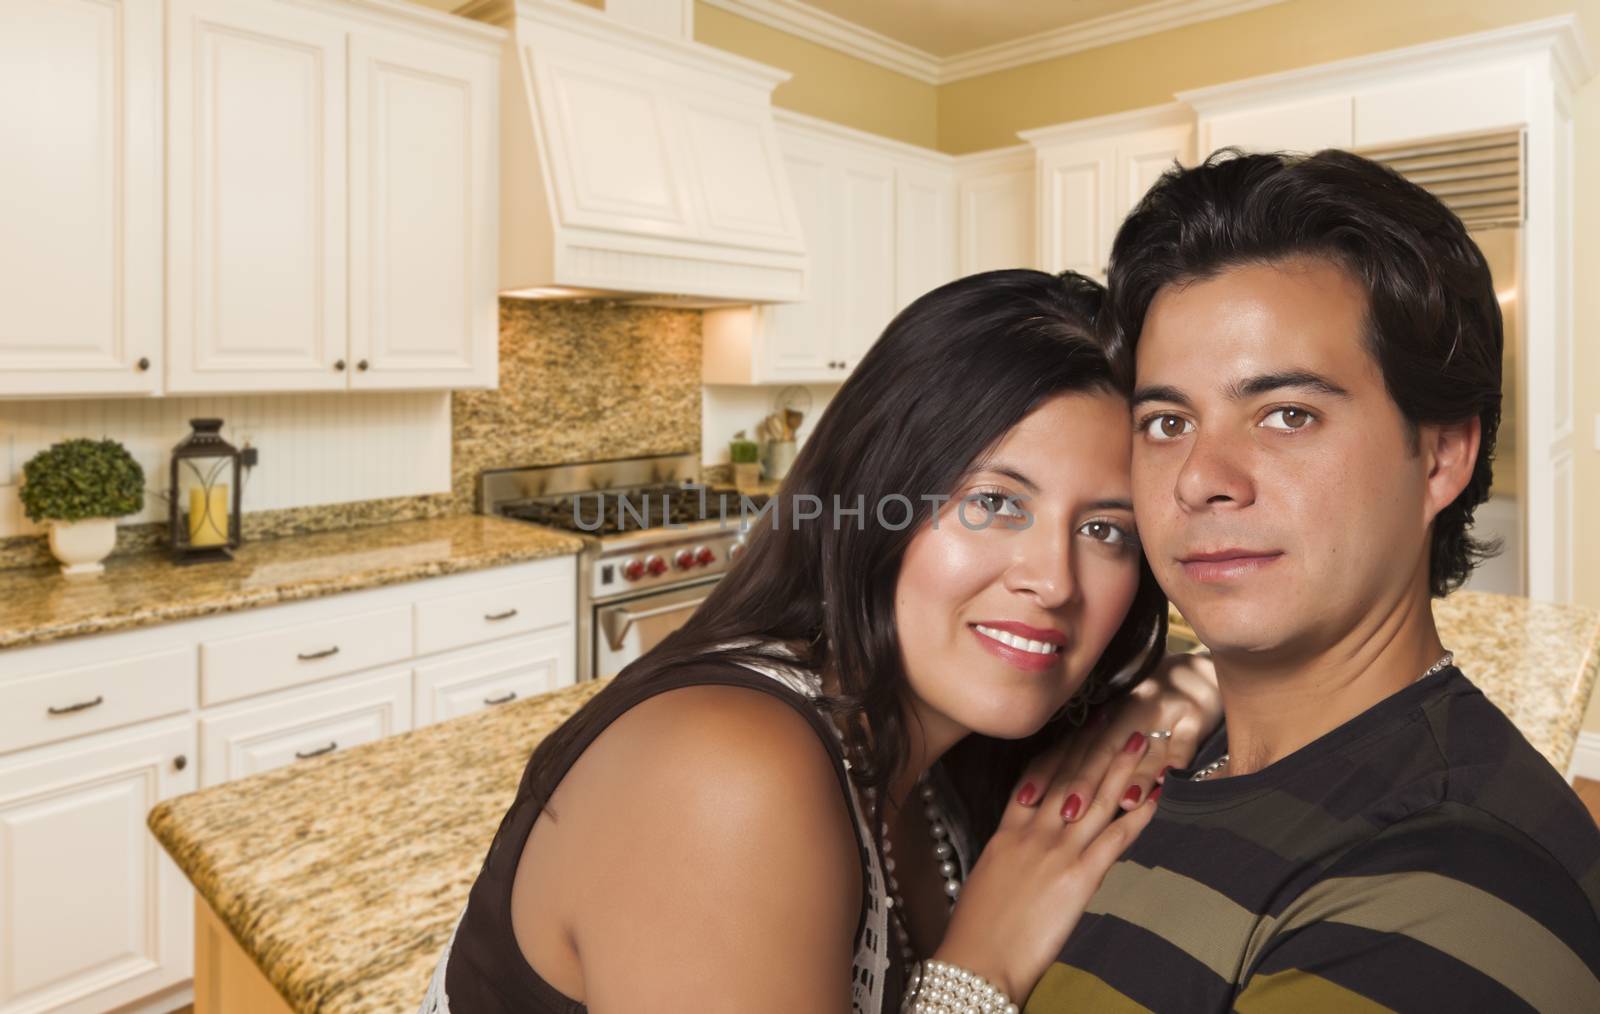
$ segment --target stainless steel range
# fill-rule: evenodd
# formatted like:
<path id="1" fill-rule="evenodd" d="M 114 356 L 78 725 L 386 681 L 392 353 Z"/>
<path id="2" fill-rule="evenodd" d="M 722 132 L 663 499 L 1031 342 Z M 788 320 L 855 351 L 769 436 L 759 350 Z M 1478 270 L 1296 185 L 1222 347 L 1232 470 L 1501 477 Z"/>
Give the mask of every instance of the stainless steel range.
<path id="1" fill-rule="evenodd" d="M 746 530 L 769 497 L 712 491 L 700 484 L 701 470 L 697 453 L 563 465 L 485 471 L 480 476 L 479 510 L 577 533 L 586 543 L 577 565 L 578 679 L 611 677 L 684 623 L 742 551 Z"/>

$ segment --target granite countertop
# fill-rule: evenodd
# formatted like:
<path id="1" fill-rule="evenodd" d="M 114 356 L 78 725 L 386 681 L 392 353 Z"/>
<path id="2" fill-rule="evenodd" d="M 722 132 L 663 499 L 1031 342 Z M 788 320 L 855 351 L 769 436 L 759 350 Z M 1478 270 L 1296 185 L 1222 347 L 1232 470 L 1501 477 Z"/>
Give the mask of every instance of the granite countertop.
<path id="1" fill-rule="evenodd" d="M 377 525 L 244 543 L 230 562 L 176 567 L 165 553 L 141 553 L 108 560 L 102 576 L 66 579 L 55 566 L 0 570 L 0 649 L 43 643 L 74 636 L 115 631 L 392 584 L 422 578 L 578 553 L 583 545 L 579 537 L 530 524 L 482 515 L 464 515 Z"/>
<path id="2" fill-rule="evenodd" d="M 295 1010 L 322 1014 L 414 1011 L 534 745 L 603 685 L 591 682 L 167 801 L 151 812 L 149 825 L 198 890 Z M 1528 738 L 1564 771 L 1600 664 L 1600 615 L 1596 611 L 1463 591 L 1435 605 L 1441 632 L 1467 674 L 1516 721 Z"/>
<path id="3" fill-rule="evenodd" d="M 295 1011 L 325 1014 L 415 1011 L 535 744 L 604 686 L 604 681 L 592 681 L 172 799 L 152 809 L 147 823 L 196 888 Z"/>
<path id="4" fill-rule="evenodd" d="M 1566 772 L 1580 732 L 1589 698 L 1600 672 L 1600 612 L 1581 606 L 1561 605 L 1484 592 L 1460 591 L 1434 603 L 1434 612 L 1442 644 L 1455 654 L 1456 665 L 1511 719 L 1521 732 L 1559 771 Z M 1181 637 L 1194 635 L 1175 610 L 1172 614 L 1172 630 Z"/>

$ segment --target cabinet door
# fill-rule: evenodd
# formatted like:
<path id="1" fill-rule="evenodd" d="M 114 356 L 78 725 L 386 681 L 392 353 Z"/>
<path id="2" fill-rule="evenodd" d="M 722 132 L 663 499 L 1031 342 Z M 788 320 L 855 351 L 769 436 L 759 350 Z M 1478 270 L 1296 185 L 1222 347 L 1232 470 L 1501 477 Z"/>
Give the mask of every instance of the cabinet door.
<path id="1" fill-rule="evenodd" d="M 757 363 L 756 382 L 784 382 L 829 381 L 839 379 L 832 339 L 836 321 L 840 318 L 837 303 L 839 223 L 837 166 L 831 165 L 826 148 L 784 135 L 784 159 L 807 252 L 810 272 L 807 297 L 803 302 L 772 305 L 758 310 L 754 353 Z"/>
<path id="2" fill-rule="evenodd" d="M 418 666 L 415 671 L 414 721 L 418 727 L 559 689 L 575 682 L 575 631 L 570 625 L 504 642 L 493 647 L 473 649 Z"/>
<path id="3" fill-rule="evenodd" d="M 4 224 L 0 226 L 0 395 L 150 394 L 159 390 L 161 337 L 162 189 L 160 148 L 162 75 L 159 0 L 8 0 L 0 6 L 0 192 L 5 198 Z"/>
<path id="4" fill-rule="evenodd" d="M 351 291 L 350 322 L 351 387 L 360 388 L 493 387 L 496 381 L 498 345 L 496 178 L 498 106 L 498 58 L 493 54 L 438 44 L 414 37 L 372 33 L 353 36 L 350 47 Z"/>
<path id="5" fill-rule="evenodd" d="M 1116 154 L 1116 178 L 1109 232 L 1105 245 L 1108 253 L 1116 231 L 1131 210 L 1163 174 L 1176 164 L 1193 165 L 1195 129 L 1191 123 L 1128 134 L 1118 139 Z"/>
<path id="6" fill-rule="evenodd" d="M 336 22 L 299 5 L 253 0 L 170 0 L 168 91 L 169 191 L 169 323 L 168 390 L 182 392 L 339 389 L 346 387 L 346 100 L 345 33 Z"/>
<path id="7" fill-rule="evenodd" d="M 406 669 L 363 678 L 351 677 L 326 688 L 301 692 L 271 701 L 204 713 L 200 721 L 201 771 L 202 786 L 208 787 L 373 741 L 411 729 L 411 671 Z"/>
<path id="8" fill-rule="evenodd" d="M 956 277 L 956 197 L 953 173 L 919 166 L 902 166 L 896 169 L 896 312 L 924 294 Z"/>
<path id="9" fill-rule="evenodd" d="M 1040 263 L 1043 270 L 1054 273 L 1070 269 L 1103 281 L 1113 232 L 1115 145 L 1108 141 L 1059 147 L 1042 155 L 1039 167 Z"/>
<path id="10" fill-rule="evenodd" d="M 959 188 L 960 215 L 959 228 L 959 273 L 963 276 L 984 271 L 1031 267 L 1037 263 L 1035 211 L 1035 169 L 1030 165 L 1025 168 L 1012 169 L 961 180 Z"/>
<path id="11" fill-rule="evenodd" d="M 192 966 L 192 909 L 190 886 L 145 826 L 146 815 L 159 801 L 195 789 L 193 720 L 183 719 L 129 735 L 115 734 L 20 755 L 0 765 L 0 924 L 8 929 L 0 935 L 0 1011 L 108 1010 L 189 979 Z"/>
<path id="12" fill-rule="evenodd" d="M 838 253 L 837 304 L 840 312 L 834 334 L 834 359 L 844 362 L 844 373 L 853 368 L 889 322 L 896 310 L 896 246 L 895 181 L 893 165 L 888 158 L 850 152 L 842 157 L 838 201 L 841 231 Z"/>

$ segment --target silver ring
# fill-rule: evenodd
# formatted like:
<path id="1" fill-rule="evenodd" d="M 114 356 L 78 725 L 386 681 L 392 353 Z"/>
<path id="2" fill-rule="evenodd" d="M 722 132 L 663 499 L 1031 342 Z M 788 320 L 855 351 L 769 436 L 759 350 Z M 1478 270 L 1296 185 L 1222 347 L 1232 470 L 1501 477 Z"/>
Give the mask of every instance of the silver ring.
<path id="1" fill-rule="evenodd" d="M 1154 740 L 1163 740 L 1171 738 L 1173 734 L 1172 730 L 1168 729 L 1157 730 L 1147 733 L 1148 738 Z"/>

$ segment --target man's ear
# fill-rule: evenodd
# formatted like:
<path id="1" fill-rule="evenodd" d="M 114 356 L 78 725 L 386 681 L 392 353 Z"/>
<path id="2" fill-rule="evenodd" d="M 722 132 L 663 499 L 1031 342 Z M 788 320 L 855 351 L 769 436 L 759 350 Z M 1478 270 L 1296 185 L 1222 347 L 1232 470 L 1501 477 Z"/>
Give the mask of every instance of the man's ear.
<path id="1" fill-rule="evenodd" d="M 1444 424 L 1426 424 L 1419 426 L 1419 443 L 1426 467 L 1425 523 L 1431 523 L 1442 510 L 1454 501 L 1471 480 L 1476 465 L 1481 438 L 1481 420 L 1473 416 L 1460 422 Z"/>

